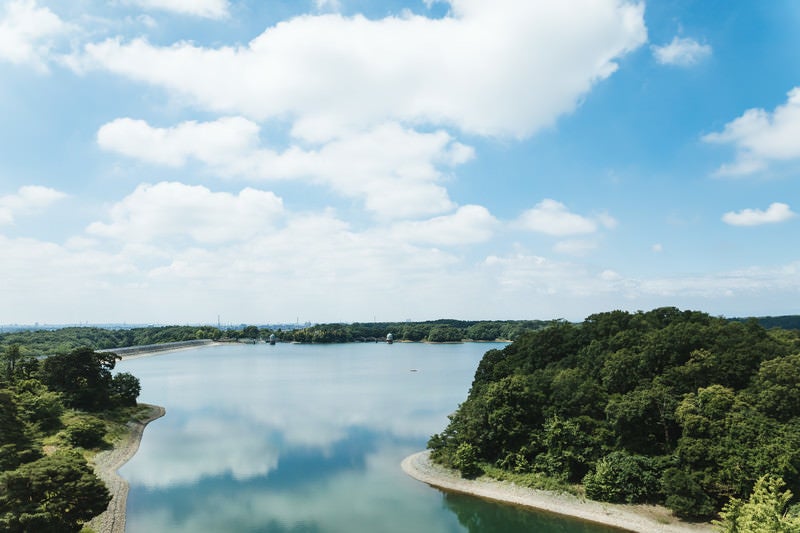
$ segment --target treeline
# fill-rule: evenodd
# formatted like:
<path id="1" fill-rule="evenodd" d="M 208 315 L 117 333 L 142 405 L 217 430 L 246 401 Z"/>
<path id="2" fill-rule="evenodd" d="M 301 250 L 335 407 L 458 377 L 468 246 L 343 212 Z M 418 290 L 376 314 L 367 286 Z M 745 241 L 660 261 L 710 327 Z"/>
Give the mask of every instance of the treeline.
<path id="1" fill-rule="evenodd" d="M 784 316 L 780 316 L 756 317 L 755 319 L 759 324 L 768 329 L 775 328 L 800 330 L 800 315 L 786 315 Z M 730 320 L 744 322 L 752 319 L 749 318 L 733 318 Z"/>
<path id="2" fill-rule="evenodd" d="M 644 502 L 665 504 L 683 518 L 704 520 L 716 516 L 727 503 L 724 516 L 733 532 L 747 505 L 742 503 L 755 490 L 769 486 L 783 507 L 797 502 L 780 491 L 784 482 L 796 494 L 800 494 L 800 331 L 767 330 L 754 320 L 743 322 L 715 318 L 700 312 L 663 308 L 647 312 L 630 313 L 618 311 L 593 315 L 580 324 L 561 322 L 522 336 L 504 349 L 487 351 L 478 367 L 467 399 L 450 418 L 447 428 L 429 440 L 433 459 L 473 476 L 486 469 L 580 485 L 590 499 L 614 502 Z M 783 517 L 798 526 L 798 506 Z"/>
<path id="3" fill-rule="evenodd" d="M 92 327 L 71 327 L 52 330 L 41 330 L 23 331 L 0 334 L 0 350 L 15 345 L 21 346 L 26 353 L 44 355 L 66 353 L 81 347 L 90 347 L 97 350 L 201 339 L 221 339 L 226 333 L 212 326 L 165 326 L 163 327 L 146 327 L 127 329 L 108 329 Z"/>
<path id="4" fill-rule="evenodd" d="M 108 433 L 122 431 L 130 417 L 135 415 L 140 386 L 138 379 L 127 373 L 111 374 L 117 359 L 113 354 L 95 352 L 88 348 L 80 348 L 71 352 L 42 359 L 22 355 L 17 345 L 12 345 L 0 353 L 0 489 L 0 531 L 17 533 L 30 532 L 78 532 L 83 524 L 106 509 L 111 496 L 104 484 L 94 473 L 85 458 L 86 454 L 110 446 Z"/>
<path id="5" fill-rule="evenodd" d="M 122 329 L 108 329 L 93 327 L 70 327 L 52 330 L 40 330 L 22 331 L 0 334 L 0 350 L 15 345 L 20 346 L 26 354 L 48 355 L 66 353 L 81 347 L 89 347 L 100 350 L 202 339 L 221 340 L 265 340 L 274 334 L 277 340 L 284 342 L 327 343 L 362 342 L 385 338 L 390 333 L 399 341 L 458 342 L 465 340 L 487 341 L 516 339 L 523 332 L 535 330 L 547 325 L 548 321 L 477 321 L 438 320 L 425 322 L 399 322 L 336 324 L 321 324 L 299 329 L 275 329 L 244 324 L 238 328 L 221 329 L 211 326 L 169 326 Z"/>
<path id="6" fill-rule="evenodd" d="M 302 329 L 275 333 L 280 340 L 285 341 L 320 343 L 360 342 L 383 339 L 390 333 L 396 341 L 458 342 L 466 340 L 480 341 L 513 340 L 525 332 L 533 331 L 546 326 L 550 322 L 537 320 L 517 321 L 467 321 L 443 319 L 434 321 L 418 322 L 384 322 L 341 324 L 321 324 Z"/>

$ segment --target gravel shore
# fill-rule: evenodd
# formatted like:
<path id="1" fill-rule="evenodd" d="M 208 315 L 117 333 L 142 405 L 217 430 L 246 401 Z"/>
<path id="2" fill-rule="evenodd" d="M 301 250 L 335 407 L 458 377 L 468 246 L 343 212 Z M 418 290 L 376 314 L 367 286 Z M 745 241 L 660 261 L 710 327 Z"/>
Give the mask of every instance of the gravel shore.
<path id="1" fill-rule="evenodd" d="M 703 524 L 692 524 L 680 522 L 667 510 L 661 507 L 646 505 L 617 505 L 585 500 L 569 494 L 529 489 L 512 483 L 484 478 L 473 480 L 464 479 L 457 472 L 432 463 L 429 450 L 411 455 L 402 461 L 401 467 L 409 476 L 435 487 L 448 491 L 463 493 L 487 499 L 533 508 L 635 532 L 646 533 L 709 533 L 714 531 L 711 525 Z"/>
<path id="2" fill-rule="evenodd" d="M 128 423 L 129 431 L 127 435 L 110 450 L 101 452 L 94 457 L 93 464 L 96 475 L 103 480 L 112 496 L 112 498 L 106 511 L 94 518 L 86 525 L 97 533 L 125 533 L 125 519 L 128 482 L 118 475 L 117 470 L 134 456 L 139 447 L 143 432 L 147 424 L 165 415 L 165 409 L 159 406 L 143 404 L 150 408 L 146 418 L 141 421 L 132 421 Z"/>

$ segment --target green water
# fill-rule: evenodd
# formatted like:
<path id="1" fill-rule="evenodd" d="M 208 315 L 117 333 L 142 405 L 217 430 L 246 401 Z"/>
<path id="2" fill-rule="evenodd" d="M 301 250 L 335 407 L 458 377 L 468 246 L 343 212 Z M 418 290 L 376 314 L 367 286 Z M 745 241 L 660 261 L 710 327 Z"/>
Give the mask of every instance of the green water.
<path id="1" fill-rule="evenodd" d="M 502 345 L 480 344 L 380 344 L 332 345 L 238 345 L 202 348 L 121 362 L 117 369 L 136 374 L 142 381 L 141 401 L 166 406 L 167 415 L 148 426 L 138 453 L 120 472 L 130 482 L 126 531 L 133 533 L 188 532 L 512 532 L 609 533 L 613 530 L 460 495 L 447 494 L 407 477 L 398 466 L 404 457 L 423 448 L 429 436 L 444 429 L 448 416 L 466 396 L 477 364 L 485 350 Z"/>

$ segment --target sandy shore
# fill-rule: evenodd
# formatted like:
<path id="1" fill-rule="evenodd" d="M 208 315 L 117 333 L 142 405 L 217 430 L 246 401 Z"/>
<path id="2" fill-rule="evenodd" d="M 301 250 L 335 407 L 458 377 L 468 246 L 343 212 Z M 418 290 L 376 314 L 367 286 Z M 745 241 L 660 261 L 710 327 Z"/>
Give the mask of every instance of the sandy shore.
<path id="1" fill-rule="evenodd" d="M 706 533 L 715 531 L 712 526 L 705 524 L 691 524 L 680 522 L 667 510 L 661 507 L 646 505 L 617 505 L 585 500 L 569 494 L 535 490 L 518 486 L 512 483 L 484 478 L 473 480 L 462 479 L 458 472 L 445 468 L 430 461 L 429 451 L 423 451 L 412 455 L 403 460 L 401 467 L 409 476 L 430 485 L 444 490 L 468 494 L 492 500 L 533 508 L 635 532 L 648 533 Z"/>
<path id="2" fill-rule="evenodd" d="M 125 519 L 128 484 L 124 479 L 117 474 L 117 470 L 129 460 L 135 454 L 139 447 L 143 432 L 148 423 L 165 415 L 165 409 L 159 406 L 144 404 L 150 408 L 146 418 L 142 421 L 129 421 L 129 432 L 113 449 L 101 452 L 94 457 L 93 464 L 97 476 L 103 480 L 111 493 L 112 498 L 106 511 L 94 518 L 86 525 L 97 533 L 125 533 Z"/>

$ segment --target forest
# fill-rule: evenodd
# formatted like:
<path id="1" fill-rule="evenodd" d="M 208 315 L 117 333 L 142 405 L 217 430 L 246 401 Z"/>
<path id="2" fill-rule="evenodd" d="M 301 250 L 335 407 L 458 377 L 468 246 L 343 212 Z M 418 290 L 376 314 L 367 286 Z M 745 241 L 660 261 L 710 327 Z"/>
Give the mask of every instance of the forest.
<path id="1" fill-rule="evenodd" d="M 235 341 L 241 339 L 266 339 L 273 333 L 281 342 L 328 343 L 359 342 L 382 340 L 391 332 L 397 341 L 456 342 L 465 340 L 488 341 L 514 339 L 524 332 L 535 330 L 547 325 L 549 321 L 529 320 L 505 321 L 466 321 L 442 319 L 424 322 L 383 322 L 340 324 L 319 324 L 303 328 L 287 329 L 242 325 L 237 328 L 220 329 L 213 326 L 159 326 L 115 329 L 92 327 L 70 327 L 48 330 L 27 330 L 0 334 L 0 349 L 15 345 L 20 346 L 23 352 L 38 355 L 52 355 L 66 352 L 81 347 L 90 347 L 97 350 L 112 350 L 117 348 L 202 339 Z"/>
<path id="2" fill-rule="evenodd" d="M 534 320 L 482 321 L 468 321 L 448 319 L 418 322 L 382 322 L 339 324 L 320 324 L 301 329 L 276 332 L 276 336 L 283 341 L 318 343 L 365 342 L 384 339 L 391 333 L 396 341 L 423 342 L 447 342 L 478 341 L 513 340 L 523 333 L 541 328 L 547 325 L 550 321 Z"/>
<path id="3" fill-rule="evenodd" d="M 703 521 L 717 518 L 722 532 L 751 531 L 742 525 L 753 519 L 753 509 L 769 500 L 778 527 L 762 531 L 800 531 L 800 510 L 796 495 L 800 494 L 800 331 L 764 328 L 755 320 L 731 321 L 695 311 L 661 308 L 646 312 L 615 311 L 591 315 L 579 324 L 558 321 L 545 328 L 524 334 L 507 347 L 488 351 L 479 364 L 467 398 L 450 417 L 449 426 L 429 440 L 433 460 L 459 470 L 465 478 L 487 474 L 519 480 L 538 487 L 570 487 L 595 500 L 625 503 L 653 503 L 665 505 L 683 519 Z"/>
<path id="4" fill-rule="evenodd" d="M 65 533 L 81 531 L 83 524 L 106 509 L 111 497 L 108 491 L 86 460 L 100 450 L 111 447 L 114 440 L 126 431 L 126 423 L 141 414 L 136 401 L 140 391 L 139 379 L 128 373 L 111 374 L 118 357 L 113 354 L 96 352 L 85 347 L 44 359 L 22 354 L 18 345 L 10 345 L 0 352 L 0 488 L 0 531 L 9 532 Z"/>

